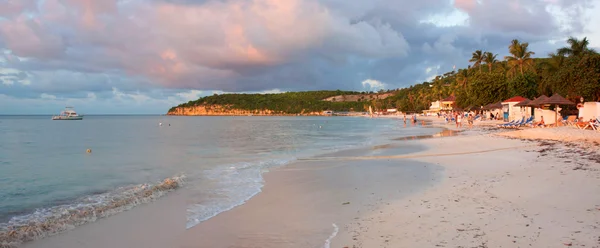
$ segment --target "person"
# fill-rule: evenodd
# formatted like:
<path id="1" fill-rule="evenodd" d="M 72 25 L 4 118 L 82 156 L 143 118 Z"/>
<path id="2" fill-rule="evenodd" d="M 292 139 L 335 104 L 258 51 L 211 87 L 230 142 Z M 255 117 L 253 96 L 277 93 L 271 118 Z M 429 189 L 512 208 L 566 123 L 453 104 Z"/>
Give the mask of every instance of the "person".
<path id="1" fill-rule="evenodd" d="M 541 118 L 540 122 L 537 122 L 533 124 L 534 129 L 536 127 L 544 127 L 545 125 L 544 119 L 542 115 Z"/>
<path id="2" fill-rule="evenodd" d="M 461 113 L 459 114 L 457 114 L 456 122 L 457 124 L 457 128 L 462 127 L 462 118 L 463 114 Z"/>
<path id="3" fill-rule="evenodd" d="M 471 129 L 473 125 L 473 114 L 470 113 L 468 116 L 468 121 L 469 129 Z"/>
<path id="4" fill-rule="evenodd" d="M 403 116 L 404 124 L 406 124 L 406 114 L 405 112 Z"/>

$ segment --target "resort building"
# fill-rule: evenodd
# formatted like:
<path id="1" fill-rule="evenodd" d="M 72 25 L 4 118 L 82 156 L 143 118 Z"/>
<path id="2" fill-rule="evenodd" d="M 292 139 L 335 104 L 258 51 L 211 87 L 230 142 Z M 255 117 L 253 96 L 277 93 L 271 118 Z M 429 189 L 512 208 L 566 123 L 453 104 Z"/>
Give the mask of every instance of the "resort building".
<path id="1" fill-rule="evenodd" d="M 440 109 L 441 104 L 440 101 L 434 101 L 436 102 L 431 102 L 431 104 L 428 110 L 423 110 L 423 113 L 428 116 L 430 115 L 434 115 L 439 112 L 440 112 L 441 107 Z"/>
<path id="2" fill-rule="evenodd" d="M 450 96 L 440 101 L 441 107 L 440 109 L 443 111 L 452 111 L 455 107 L 456 100 L 455 96 Z"/>

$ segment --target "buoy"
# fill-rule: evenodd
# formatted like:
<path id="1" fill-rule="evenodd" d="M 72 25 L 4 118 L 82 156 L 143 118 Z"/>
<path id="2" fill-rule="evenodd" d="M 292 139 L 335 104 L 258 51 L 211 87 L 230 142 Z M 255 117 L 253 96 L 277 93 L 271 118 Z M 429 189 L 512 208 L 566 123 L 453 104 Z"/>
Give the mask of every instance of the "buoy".
<path id="1" fill-rule="evenodd" d="M 92 151 L 92 150 L 88 148 L 86 151 L 87 153 L 91 153 Z"/>
<path id="2" fill-rule="evenodd" d="M 162 123 L 159 123 L 159 126 L 162 126 Z"/>

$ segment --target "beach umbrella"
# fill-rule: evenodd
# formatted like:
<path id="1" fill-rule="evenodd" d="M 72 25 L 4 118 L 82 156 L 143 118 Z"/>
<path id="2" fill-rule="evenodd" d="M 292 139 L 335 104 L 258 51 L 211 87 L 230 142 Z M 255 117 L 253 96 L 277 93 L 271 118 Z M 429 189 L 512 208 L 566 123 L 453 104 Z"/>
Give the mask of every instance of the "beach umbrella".
<path id="1" fill-rule="evenodd" d="M 489 105 L 489 109 L 501 109 L 503 107 L 501 102 L 496 102 L 498 103 L 494 103 Z"/>
<path id="2" fill-rule="evenodd" d="M 525 99 L 522 101 L 514 105 L 515 106 L 522 107 L 526 107 L 529 105 L 526 105 L 532 101 L 532 100 L 525 98 L 527 99 Z"/>
<path id="3" fill-rule="evenodd" d="M 576 104 L 568 100 L 556 93 L 554 95 L 546 99 L 539 101 L 540 105 L 550 104 L 552 105 L 556 105 L 555 112 L 555 123 L 559 122 L 558 121 L 558 105 L 574 105 Z"/>
<path id="4" fill-rule="evenodd" d="M 532 101 L 532 100 L 525 98 L 525 99 L 518 103 L 513 106 L 515 106 L 520 107 L 521 111 L 521 113 L 523 113 L 523 109 L 524 107 L 528 107 L 528 105 L 526 105 Z"/>
<path id="5" fill-rule="evenodd" d="M 536 107 L 542 105 L 544 105 L 539 103 L 540 102 L 544 100 L 548 99 L 548 97 L 544 95 L 541 96 L 531 101 L 524 106 L 529 106 Z"/>

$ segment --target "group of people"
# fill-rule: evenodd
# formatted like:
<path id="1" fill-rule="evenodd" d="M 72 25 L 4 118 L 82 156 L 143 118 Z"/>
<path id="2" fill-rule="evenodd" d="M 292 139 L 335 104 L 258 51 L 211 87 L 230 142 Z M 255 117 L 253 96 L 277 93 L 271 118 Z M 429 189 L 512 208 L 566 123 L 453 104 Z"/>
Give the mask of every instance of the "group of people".
<path id="1" fill-rule="evenodd" d="M 443 116 L 446 122 L 446 123 L 450 123 L 453 121 L 456 125 L 457 128 L 462 128 L 463 123 L 465 119 L 468 124 L 468 128 L 472 128 L 474 120 L 475 114 L 474 112 L 467 112 L 451 111 L 453 112 L 445 113 L 438 113 L 438 118 Z"/>

